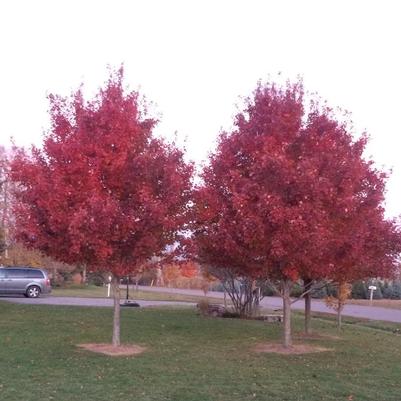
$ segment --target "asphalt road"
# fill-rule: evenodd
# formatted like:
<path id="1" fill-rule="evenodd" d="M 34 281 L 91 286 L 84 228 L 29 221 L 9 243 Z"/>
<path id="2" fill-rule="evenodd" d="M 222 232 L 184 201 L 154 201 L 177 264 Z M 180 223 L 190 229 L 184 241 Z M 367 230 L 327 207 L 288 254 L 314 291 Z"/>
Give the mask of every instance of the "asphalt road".
<path id="1" fill-rule="evenodd" d="M 27 304 L 64 305 L 77 306 L 108 307 L 113 307 L 113 300 L 109 298 L 86 298 L 64 297 L 43 296 L 37 299 L 29 299 L 19 295 L 14 297 L 0 297 L 0 300 L 16 303 Z M 343 312 L 344 316 L 401 323 L 401 310 L 369 306 L 351 305 L 346 305 Z M 166 292 L 179 294 L 194 295 L 201 296 L 205 294 L 200 290 L 184 289 L 180 289 L 161 287 L 146 287 L 138 286 L 141 290 L 157 292 Z M 147 301 L 139 300 L 140 307 L 169 306 L 194 306 L 194 303 L 170 301 Z M 261 306 L 271 309 L 278 309 L 282 308 L 282 300 L 278 297 L 265 297 L 261 302 Z M 312 311 L 336 314 L 333 310 L 328 308 L 322 301 L 316 300 L 312 300 Z M 304 307 L 302 299 L 292 304 L 292 308 L 296 310 L 302 310 Z M 223 298 L 223 293 L 210 291 L 207 295 L 210 297 Z"/>
<path id="2" fill-rule="evenodd" d="M 343 311 L 343 315 L 352 317 L 401 323 L 401 310 L 369 306 L 351 305 L 346 305 Z M 199 290 L 185 289 L 179 289 L 160 287 L 145 287 L 139 286 L 140 289 L 149 291 L 162 292 L 168 292 L 180 294 L 197 295 L 204 295 L 203 291 Z M 265 297 L 261 302 L 261 306 L 271 309 L 278 309 L 282 308 L 282 299 L 279 297 Z M 321 312 L 335 314 L 336 312 L 326 306 L 325 303 L 319 300 L 312 300 L 312 311 L 317 312 Z M 305 308 L 302 299 L 292 304 L 292 308 L 298 310 L 302 310 Z M 211 291 L 206 294 L 211 297 L 219 298 L 223 298 L 223 294 L 220 292 L 215 292 Z"/>

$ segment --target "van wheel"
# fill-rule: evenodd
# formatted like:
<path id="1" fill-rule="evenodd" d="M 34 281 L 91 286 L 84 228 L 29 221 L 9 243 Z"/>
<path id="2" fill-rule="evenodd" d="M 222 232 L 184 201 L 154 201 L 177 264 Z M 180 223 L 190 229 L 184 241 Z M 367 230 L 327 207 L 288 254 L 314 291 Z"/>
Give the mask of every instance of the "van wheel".
<path id="1" fill-rule="evenodd" d="M 39 297 L 40 293 L 41 292 L 40 287 L 36 286 L 31 286 L 27 289 L 26 294 L 26 296 L 30 298 L 35 298 Z"/>

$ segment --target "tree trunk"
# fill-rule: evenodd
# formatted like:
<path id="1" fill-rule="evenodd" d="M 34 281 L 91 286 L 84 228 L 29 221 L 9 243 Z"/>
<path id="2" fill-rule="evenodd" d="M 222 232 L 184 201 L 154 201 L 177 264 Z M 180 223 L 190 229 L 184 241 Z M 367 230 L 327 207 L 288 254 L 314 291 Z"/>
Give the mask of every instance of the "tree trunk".
<path id="1" fill-rule="evenodd" d="M 312 298 L 310 290 L 309 292 L 305 293 L 304 297 L 305 303 L 305 317 L 304 326 L 305 334 L 309 335 L 312 333 L 311 326 L 311 306 Z M 312 281 L 306 280 L 304 282 L 304 290 L 305 292 L 309 290 L 312 284 Z"/>
<path id="2" fill-rule="evenodd" d="M 86 284 L 87 278 L 87 268 L 85 263 L 82 267 L 82 284 Z"/>
<path id="3" fill-rule="evenodd" d="M 120 285 L 119 287 L 120 282 L 119 277 L 113 276 L 112 280 L 112 284 L 114 300 L 114 307 L 113 326 L 113 330 L 112 345 L 116 347 L 120 346 Z"/>
<path id="4" fill-rule="evenodd" d="M 291 327 L 291 302 L 290 295 L 291 285 L 291 281 L 285 280 L 282 285 L 283 308 L 284 328 L 283 326 L 284 333 L 283 331 L 284 339 L 283 344 L 286 349 L 292 346 Z"/>
<path id="5" fill-rule="evenodd" d="M 130 300 L 129 299 L 129 276 L 127 276 L 126 279 L 127 280 L 126 285 L 126 301 Z"/>
<path id="6" fill-rule="evenodd" d="M 342 308 L 343 307 L 339 306 L 337 312 L 337 329 L 340 331 L 342 327 Z"/>
<path id="7" fill-rule="evenodd" d="M 8 182 L 7 180 L 3 183 L 4 189 L 3 216 L 2 221 L 4 240 L 5 249 L 4 250 L 4 256 L 5 260 L 7 260 L 9 256 L 8 251 L 8 190 L 9 192 L 8 186 Z"/>

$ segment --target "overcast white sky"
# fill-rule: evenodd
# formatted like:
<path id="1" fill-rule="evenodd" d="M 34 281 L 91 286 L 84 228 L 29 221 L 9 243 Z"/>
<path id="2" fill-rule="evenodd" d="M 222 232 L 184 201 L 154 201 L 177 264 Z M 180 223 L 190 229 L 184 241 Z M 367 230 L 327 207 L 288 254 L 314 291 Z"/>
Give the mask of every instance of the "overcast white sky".
<path id="1" fill-rule="evenodd" d="M 176 130 L 181 141 L 186 137 L 189 157 L 198 162 L 206 158 L 221 127 L 229 128 L 240 97 L 250 95 L 259 79 L 265 80 L 281 71 L 281 76 L 292 78 L 299 74 L 303 76 L 306 89 L 316 91 L 331 104 L 351 111 L 357 132 L 367 131 L 371 136 L 368 153 L 380 165 L 394 170 L 388 186 L 387 212 L 390 217 L 401 214 L 400 100 L 401 94 L 401 4 L 398 0 L 364 1 L 353 0 L 343 1 L 267 1 L 226 1 L 222 0 L 182 1 L 85 1 L 63 0 L 41 1 L 1 0 L 0 9 L 0 144 L 6 145 L 12 135 L 18 145 L 40 144 L 43 131 L 48 127 L 47 93 L 67 95 L 83 82 L 89 95 L 103 84 L 108 75 L 107 65 L 117 66 L 124 62 L 126 82 L 132 89 L 137 89 L 156 105 L 162 116 L 158 131 L 169 138 Z"/>

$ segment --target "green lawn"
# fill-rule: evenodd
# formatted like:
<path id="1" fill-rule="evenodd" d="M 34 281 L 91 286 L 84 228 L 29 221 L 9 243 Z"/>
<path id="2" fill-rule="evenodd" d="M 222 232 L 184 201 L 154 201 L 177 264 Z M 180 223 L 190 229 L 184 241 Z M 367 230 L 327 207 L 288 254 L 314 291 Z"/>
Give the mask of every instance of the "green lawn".
<path id="1" fill-rule="evenodd" d="M 122 311 L 122 339 L 124 343 L 136 343 L 149 349 L 138 357 L 113 358 L 92 353 L 77 348 L 76 343 L 109 342 L 111 334 L 112 308 L 93 308 L 17 305 L 0 301 L 0 339 L 1 343 L 0 366 L 0 399 L 10 401 L 41 401 L 45 400 L 66 401 L 112 401 L 116 400 L 143 401 L 245 401 L 249 400 L 284 401 L 304 400 L 309 401 L 363 401 L 399 401 L 401 397 L 401 336 L 382 329 L 379 323 L 376 328 L 360 325 L 354 321 L 346 325 L 340 340 L 308 341 L 334 350 L 330 352 L 293 356 L 284 356 L 272 354 L 255 354 L 250 350 L 256 343 L 279 340 L 280 326 L 256 321 L 204 318 L 197 315 L 194 310 L 132 309 Z M 322 333 L 336 334 L 334 322 L 325 317 L 314 321 L 315 326 Z M 301 330 L 302 317 L 297 314 L 294 318 L 295 330 Z"/>
<path id="2" fill-rule="evenodd" d="M 198 302 L 203 299 L 207 299 L 209 302 L 218 303 L 223 303 L 223 299 L 209 297 L 178 294 L 138 290 L 138 291 L 130 289 L 129 292 L 129 298 L 137 300 L 146 300 L 169 301 Z M 107 295 L 107 287 L 87 286 L 84 287 L 80 286 L 72 286 L 65 288 L 53 288 L 52 293 L 53 296 L 68 297 L 86 297 L 105 298 Z M 126 290 L 122 286 L 121 291 L 121 298 L 126 299 Z"/>

